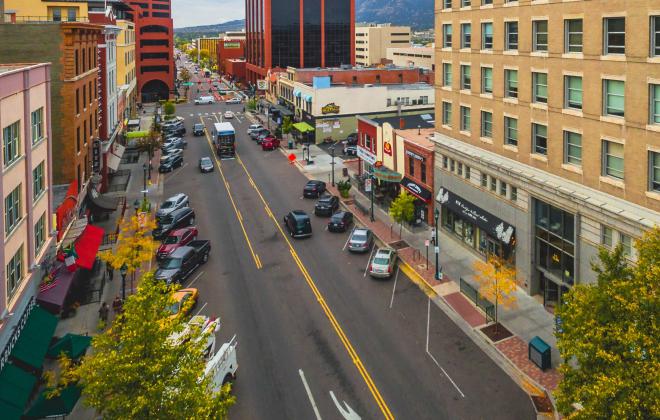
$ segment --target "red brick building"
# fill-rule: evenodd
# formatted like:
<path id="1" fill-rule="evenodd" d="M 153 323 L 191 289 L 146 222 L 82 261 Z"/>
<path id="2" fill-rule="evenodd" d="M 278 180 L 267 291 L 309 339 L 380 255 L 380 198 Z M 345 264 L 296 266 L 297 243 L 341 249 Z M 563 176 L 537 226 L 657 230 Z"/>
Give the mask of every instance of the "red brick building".
<path id="1" fill-rule="evenodd" d="M 415 204 L 415 216 L 431 226 L 434 226 L 434 205 L 435 201 L 433 196 L 434 190 L 434 145 L 428 138 L 433 136 L 434 130 L 430 129 L 419 130 L 415 129 L 409 129 L 405 130 L 395 130 L 396 136 L 403 139 L 404 153 L 404 161 L 402 165 L 405 169 L 401 185 L 406 191 L 416 197 Z"/>
<path id="2" fill-rule="evenodd" d="M 434 83 L 433 73 L 419 68 L 384 67 L 378 68 L 347 68 L 318 69 L 314 68 L 300 68 L 295 70 L 294 76 L 294 81 L 311 84 L 314 77 L 330 76 L 333 85 L 395 84 Z"/>
<path id="3" fill-rule="evenodd" d="M 231 77 L 235 81 L 241 81 L 245 80 L 246 73 L 245 72 L 245 39 L 238 39 L 226 38 L 218 41 L 217 48 L 217 60 L 219 72 L 224 73 Z"/>

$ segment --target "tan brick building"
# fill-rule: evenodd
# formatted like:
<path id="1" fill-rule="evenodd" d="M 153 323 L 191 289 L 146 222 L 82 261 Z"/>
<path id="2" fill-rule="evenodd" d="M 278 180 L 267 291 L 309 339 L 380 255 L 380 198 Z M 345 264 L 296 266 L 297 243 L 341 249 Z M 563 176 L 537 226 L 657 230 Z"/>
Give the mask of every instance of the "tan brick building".
<path id="1" fill-rule="evenodd" d="M 539 294 L 547 304 L 554 305 L 571 285 L 594 280 L 590 265 L 600 245 L 611 247 L 620 241 L 632 259 L 636 258 L 632 240 L 660 221 L 660 7 L 652 8 L 652 2 L 598 1 L 577 1 L 437 0 L 436 5 L 436 187 L 443 201 L 442 225 L 467 246 L 483 254 L 495 252 L 515 260 L 520 284 L 531 294 Z M 472 208 L 462 213 L 454 204 L 457 200 Z M 470 218 L 481 211 L 484 218 Z"/>
<path id="2" fill-rule="evenodd" d="M 382 60 L 387 59 L 387 49 L 391 47 L 405 47 L 410 46 L 411 38 L 411 28 L 406 26 L 393 26 L 389 24 L 383 24 L 373 25 L 356 26 L 355 31 L 355 64 L 367 67 L 374 65 L 381 64 Z"/>

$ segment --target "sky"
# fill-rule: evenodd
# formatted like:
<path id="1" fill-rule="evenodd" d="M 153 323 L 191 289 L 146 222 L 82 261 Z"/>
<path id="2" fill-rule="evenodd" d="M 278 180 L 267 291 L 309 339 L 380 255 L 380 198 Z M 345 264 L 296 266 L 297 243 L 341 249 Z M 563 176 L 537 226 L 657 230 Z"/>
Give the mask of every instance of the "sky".
<path id="1" fill-rule="evenodd" d="M 172 13 L 175 28 L 223 23 L 224 22 L 237 19 L 243 19 L 245 14 L 245 0 L 172 0 Z"/>

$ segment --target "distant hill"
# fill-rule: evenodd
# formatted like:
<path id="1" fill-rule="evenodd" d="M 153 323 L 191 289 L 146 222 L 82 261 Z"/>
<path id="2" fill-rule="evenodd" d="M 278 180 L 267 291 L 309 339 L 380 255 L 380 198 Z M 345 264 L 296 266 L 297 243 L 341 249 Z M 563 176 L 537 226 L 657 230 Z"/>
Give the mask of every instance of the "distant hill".
<path id="1" fill-rule="evenodd" d="M 203 33 L 212 33 L 216 35 L 221 32 L 234 31 L 242 31 L 245 27 L 245 19 L 239 20 L 234 20 L 218 24 L 198 26 L 179 28 L 174 29 L 175 34 Z"/>

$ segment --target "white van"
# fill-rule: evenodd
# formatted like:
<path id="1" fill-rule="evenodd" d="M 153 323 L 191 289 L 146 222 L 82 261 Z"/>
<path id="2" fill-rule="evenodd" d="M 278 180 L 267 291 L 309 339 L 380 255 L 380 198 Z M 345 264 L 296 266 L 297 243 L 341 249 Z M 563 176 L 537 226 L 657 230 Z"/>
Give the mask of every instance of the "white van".
<path id="1" fill-rule="evenodd" d="M 195 105 L 206 104 L 214 104 L 215 102 L 215 100 L 213 96 L 202 96 L 194 100 Z"/>

